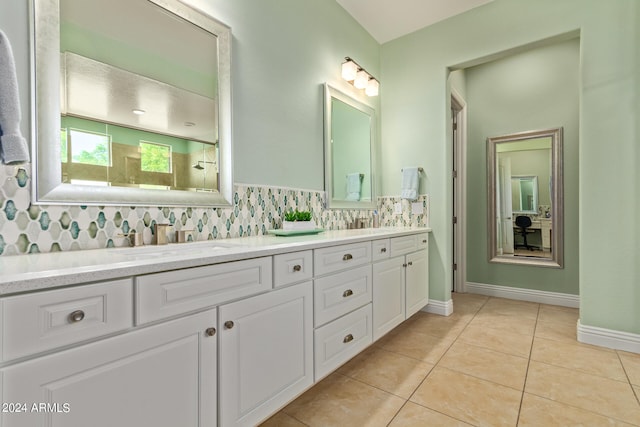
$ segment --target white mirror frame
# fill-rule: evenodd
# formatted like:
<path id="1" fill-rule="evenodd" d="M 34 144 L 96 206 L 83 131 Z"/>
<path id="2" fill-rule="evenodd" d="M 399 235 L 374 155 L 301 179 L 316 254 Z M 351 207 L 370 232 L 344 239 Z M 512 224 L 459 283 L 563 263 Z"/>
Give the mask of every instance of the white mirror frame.
<path id="1" fill-rule="evenodd" d="M 32 203 L 37 204 L 147 206 L 179 206 L 200 207 L 231 206 L 233 194 L 233 172 L 231 126 L 231 29 L 226 25 L 178 0 L 150 0 L 158 6 L 192 23 L 217 36 L 218 42 L 218 81 L 219 149 L 220 175 L 218 192 L 169 191 L 119 187 L 107 187 L 71 184 L 62 182 L 60 155 L 60 53 L 59 0 L 32 0 L 30 9 L 31 19 L 31 63 L 32 149 L 33 157 L 32 172 L 33 180 Z"/>
<path id="2" fill-rule="evenodd" d="M 327 196 L 327 207 L 333 209 L 367 209 L 371 210 L 376 209 L 377 205 L 376 194 L 376 180 L 377 178 L 375 170 L 376 161 L 376 112 L 374 108 L 356 100 L 325 82 L 324 87 L 324 156 L 325 167 L 324 169 L 325 181 L 325 189 Z M 333 196 L 333 172 L 331 135 L 332 127 L 332 98 L 337 99 L 352 107 L 370 116 L 370 160 L 371 182 L 371 201 L 356 201 L 336 200 Z"/>
<path id="3" fill-rule="evenodd" d="M 563 186 L 563 127 L 544 130 L 523 132 L 514 134 L 487 138 L 487 169 L 488 201 L 488 246 L 489 262 L 516 265 L 524 265 L 557 268 L 563 268 L 564 263 L 563 250 L 564 223 Z M 497 155 L 496 144 L 510 142 L 541 138 L 550 137 L 552 142 L 551 150 L 552 160 L 551 164 L 552 212 L 551 218 L 553 231 L 551 240 L 552 248 L 552 254 L 551 258 L 535 257 L 519 257 L 508 255 L 499 255 L 497 250 L 496 199 L 496 181 L 497 177 L 496 168 Z"/>

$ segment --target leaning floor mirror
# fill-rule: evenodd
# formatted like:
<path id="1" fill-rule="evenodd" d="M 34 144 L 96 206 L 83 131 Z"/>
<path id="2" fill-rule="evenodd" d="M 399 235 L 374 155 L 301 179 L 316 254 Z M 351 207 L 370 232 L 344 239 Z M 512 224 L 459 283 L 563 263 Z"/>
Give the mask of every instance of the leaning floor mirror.
<path id="1" fill-rule="evenodd" d="M 562 155 L 563 133 L 562 127 L 544 130 L 532 131 L 487 138 L 488 204 L 488 223 L 489 261 L 496 263 L 519 264 L 563 268 L 563 162 Z"/>

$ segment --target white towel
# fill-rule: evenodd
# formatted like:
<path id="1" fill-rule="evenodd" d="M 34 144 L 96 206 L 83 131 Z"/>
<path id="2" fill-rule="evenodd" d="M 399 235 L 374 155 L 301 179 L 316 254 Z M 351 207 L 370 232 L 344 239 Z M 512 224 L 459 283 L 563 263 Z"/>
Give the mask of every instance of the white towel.
<path id="1" fill-rule="evenodd" d="M 362 184 L 361 182 L 360 173 L 351 173 L 346 176 L 347 180 L 347 190 L 346 201 L 359 201 L 361 197 L 361 192 Z"/>
<path id="2" fill-rule="evenodd" d="M 30 160 L 27 143 L 20 131 L 20 125 L 21 115 L 15 66 L 14 59 L 10 43 L 5 34 L 0 29 L 0 160 L 6 164 L 24 163 Z"/>
<path id="3" fill-rule="evenodd" d="M 402 171 L 402 179 L 401 194 L 401 198 L 411 200 L 416 200 L 417 198 L 419 186 L 419 167 L 405 167 Z"/>

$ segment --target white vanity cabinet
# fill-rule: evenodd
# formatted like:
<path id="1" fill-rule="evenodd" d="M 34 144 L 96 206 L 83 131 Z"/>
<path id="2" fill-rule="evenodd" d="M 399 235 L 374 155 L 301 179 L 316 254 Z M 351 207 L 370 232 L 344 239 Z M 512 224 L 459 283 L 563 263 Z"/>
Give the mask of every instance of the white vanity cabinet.
<path id="1" fill-rule="evenodd" d="M 134 331 L 8 366 L 0 369 L 2 402 L 13 405 L 12 411 L 0 413 L 0 427 L 60 426 L 73 427 L 153 426 L 158 427 L 192 426 L 207 427 L 216 426 L 216 369 L 217 343 L 215 331 L 216 310 L 212 309 L 205 312 Z"/>
<path id="2" fill-rule="evenodd" d="M 373 276 L 373 340 L 378 339 L 428 304 L 429 289 L 428 278 L 428 233 L 412 235 L 373 241 L 374 253 Z"/>
<path id="3" fill-rule="evenodd" d="M 370 345 L 372 341 L 372 315 L 371 302 L 372 298 L 371 241 L 352 244 L 334 246 L 314 250 L 314 267 L 315 271 L 314 288 L 314 307 L 315 329 L 314 333 L 315 375 L 316 381 L 326 376 Z"/>
<path id="4" fill-rule="evenodd" d="M 252 426 L 263 420 L 313 384 L 313 324 L 312 283 L 308 281 L 228 304 L 219 307 L 219 372 L 220 426 Z"/>

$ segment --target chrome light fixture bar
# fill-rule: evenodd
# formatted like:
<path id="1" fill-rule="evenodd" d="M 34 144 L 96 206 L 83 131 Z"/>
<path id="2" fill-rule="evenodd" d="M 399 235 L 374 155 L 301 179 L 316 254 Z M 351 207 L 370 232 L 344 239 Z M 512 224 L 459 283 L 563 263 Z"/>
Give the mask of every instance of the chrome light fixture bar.
<path id="1" fill-rule="evenodd" d="M 356 88 L 365 90 L 366 95 L 371 96 L 377 96 L 379 93 L 379 81 L 375 78 L 362 67 L 349 57 L 345 57 L 345 62 L 342 63 L 342 78 L 352 84 Z"/>

